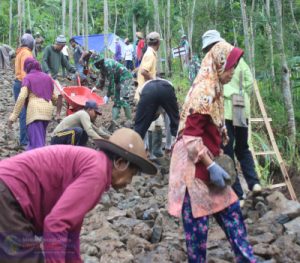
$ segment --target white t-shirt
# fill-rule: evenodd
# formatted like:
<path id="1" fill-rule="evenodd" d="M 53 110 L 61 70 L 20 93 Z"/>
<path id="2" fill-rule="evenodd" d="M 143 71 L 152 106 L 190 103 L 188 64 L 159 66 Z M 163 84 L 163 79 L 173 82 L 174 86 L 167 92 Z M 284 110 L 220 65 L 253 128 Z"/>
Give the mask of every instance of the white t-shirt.
<path id="1" fill-rule="evenodd" d="M 132 44 L 127 45 L 125 46 L 125 50 L 124 59 L 127 60 L 133 60 L 133 52 L 134 52 Z"/>
<path id="2" fill-rule="evenodd" d="M 69 57 L 69 54 L 68 47 L 66 44 L 61 51 L 65 56 Z"/>

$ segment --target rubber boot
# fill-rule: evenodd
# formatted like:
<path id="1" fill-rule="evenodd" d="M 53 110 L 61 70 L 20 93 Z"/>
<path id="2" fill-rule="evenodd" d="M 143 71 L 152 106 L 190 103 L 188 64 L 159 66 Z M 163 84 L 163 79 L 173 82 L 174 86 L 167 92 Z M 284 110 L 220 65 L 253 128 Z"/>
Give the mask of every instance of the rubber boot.
<path id="1" fill-rule="evenodd" d="M 162 144 L 162 131 L 161 127 L 156 127 L 154 131 L 152 133 L 152 140 L 153 154 L 157 157 L 163 157 Z"/>
<path id="2" fill-rule="evenodd" d="M 131 112 L 130 105 L 123 107 L 125 115 L 127 119 L 127 120 L 131 120 L 132 117 Z"/>
<path id="3" fill-rule="evenodd" d="M 120 110 L 121 109 L 117 107 L 113 107 L 112 110 L 112 119 L 115 120 L 119 119 Z"/>
<path id="4" fill-rule="evenodd" d="M 151 160 L 155 160 L 156 158 L 154 154 L 153 153 L 153 132 L 148 130 L 148 143 L 149 159 Z"/>

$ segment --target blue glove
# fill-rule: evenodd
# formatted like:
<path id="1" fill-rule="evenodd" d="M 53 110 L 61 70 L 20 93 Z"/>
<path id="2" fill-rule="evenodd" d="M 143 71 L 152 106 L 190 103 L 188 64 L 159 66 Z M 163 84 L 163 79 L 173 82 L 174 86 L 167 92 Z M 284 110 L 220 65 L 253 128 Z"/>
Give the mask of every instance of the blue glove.
<path id="1" fill-rule="evenodd" d="M 225 180 L 230 180 L 230 177 L 226 171 L 220 166 L 216 163 L 214 162 L 207 168 L 208 170 L 210 175 L 210 179 L 211 183 L 218 187 L 223 188 L 226 186 Z"/>

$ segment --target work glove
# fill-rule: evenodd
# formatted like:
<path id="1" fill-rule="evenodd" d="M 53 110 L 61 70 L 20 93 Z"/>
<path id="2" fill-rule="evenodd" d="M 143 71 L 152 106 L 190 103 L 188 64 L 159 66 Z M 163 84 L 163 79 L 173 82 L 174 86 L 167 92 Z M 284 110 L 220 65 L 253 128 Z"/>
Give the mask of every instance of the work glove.
<path id="1" fill-rule="evenodd" d="M 226 171 L 220 166 L 216 163 L 214 162 L 206 168 L 208 170 L 210 175 L 210 179 L 211 183 L 220 188 L 224 188 L 226 185 L 225 181 L 228 180 L 230 180 L 230 177 Z"/>
<path id="2" fill-rule="evenodd" d="M 104 103 L 107 104 L 109 100 L 109 97 L 105 96 L 104 97 Z"/>
<path id="3" fill-rule="evenodd" d="M 95 87 L 94 86 L 91 90 L 91 94 L 92 93 L 98 89 Z"/>

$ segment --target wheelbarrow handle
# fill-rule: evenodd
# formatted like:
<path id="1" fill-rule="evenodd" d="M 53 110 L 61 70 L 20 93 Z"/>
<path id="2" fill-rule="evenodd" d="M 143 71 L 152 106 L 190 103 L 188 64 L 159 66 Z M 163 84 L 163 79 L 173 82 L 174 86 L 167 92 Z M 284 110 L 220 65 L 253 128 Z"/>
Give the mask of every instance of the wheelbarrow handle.
<path id="1" fill-rule="evenodd" d="M 78 86 L 81 86 L 80 76 L 78 74 L 77 76 L 77 80 Z"/>
<path id="2" fill-rule="evenodd" d="M 60 92 L 62 95 L 63 91 L 63 88 L 59 85 L 57 83 L 53 78 L 52 80 L 53 82 L 56 87 Z"/>

